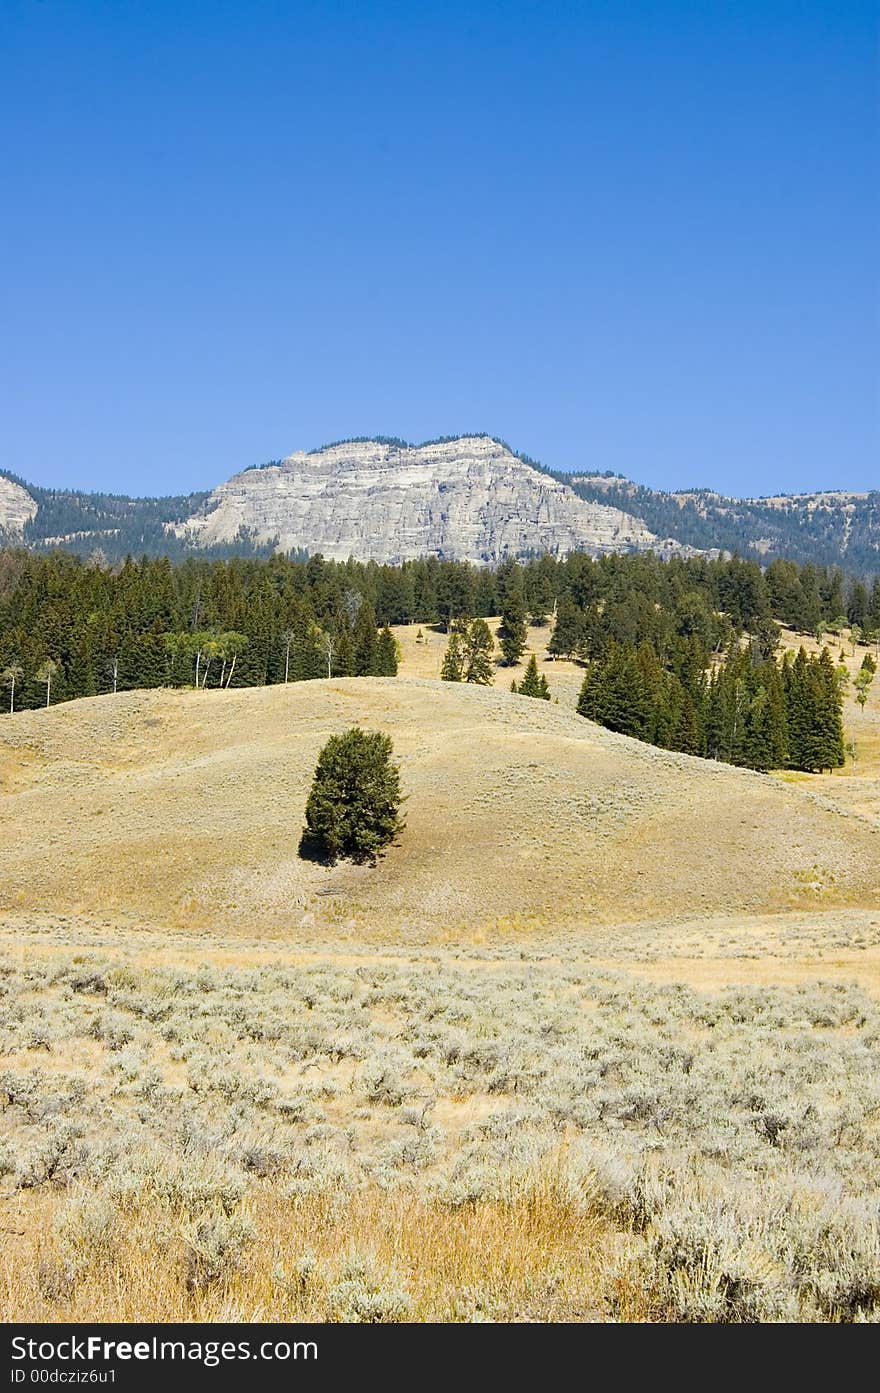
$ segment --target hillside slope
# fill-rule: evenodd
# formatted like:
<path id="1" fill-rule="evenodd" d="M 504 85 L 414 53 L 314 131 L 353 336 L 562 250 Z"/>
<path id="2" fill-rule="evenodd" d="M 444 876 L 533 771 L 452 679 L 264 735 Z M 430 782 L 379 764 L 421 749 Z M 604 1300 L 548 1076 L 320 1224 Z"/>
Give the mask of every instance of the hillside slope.
<path id="1" fill-rule="evenodd" d="M 575 474 L 562 476 L 580 498 L 631 511 L 655 532 L 697 549 L 716 548 L 753 557 L 762 562 L 781 557 L 803 564 L 838 565 L 855 574 L 872 575 L 880 572 L 880 492 L 830 491 L 750 499 L 725 496 L 710 489 L 694 489 L 666 492 L 645 487 L 618 475 Z"/>
<path id="2" fill-rule="evenodd" d="M 400 678 L 334 680 L 234 691 L 154 691 L 84 700 L 3 720 L 0 759 L 0 909 L 125 917 L 129 923 L 295 936 L 299 928 L 326 923 L 375 930 L 479 928 L 520 919 L 539 925 L 581 925 L 586 933 L 604 921 L 840 904 L 876 904 L 880 895 L 880 830 L 875 824 L 775 779 L 656 750 L 598 728 L 559 707 L 497 691 Z M 328 735 L 357 722 L 392 734 L 408 796 L 406 833 L 378 868 L 322 867 L 296 855 L 305 799 L 318 750 Z"/>

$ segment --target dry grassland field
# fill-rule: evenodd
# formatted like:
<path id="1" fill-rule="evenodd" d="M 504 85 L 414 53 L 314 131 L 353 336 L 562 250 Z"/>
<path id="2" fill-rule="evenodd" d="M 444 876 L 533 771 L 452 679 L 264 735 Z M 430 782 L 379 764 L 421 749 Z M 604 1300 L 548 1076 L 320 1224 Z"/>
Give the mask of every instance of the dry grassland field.
<path id="1" fill-rule="evenodd" d="M 659 1321 L 864 1321 L 880 1316 L 880 710 L 876 683 L 864 712 L 847 699 L 845 721 L 857 758 L 832 776 L 762 775 L 651 748 L 583 721 L 573 712 L 582 669 L 545 659 L 547 629 L 529 632 L 557 705 L 509 694 L 509 669 L 488 690 L 438 682 L 445 635 L 401 629 L 402 675 L 239 690 L 131 692 L 15 715 L 0 724 L 0 1311 L 6 1320 Z M 407 797 L 405 833 L 376 868 L 320 865 L 296 854 L 316 754 L 329 735 L 356 723 L 391 734 Z"/>

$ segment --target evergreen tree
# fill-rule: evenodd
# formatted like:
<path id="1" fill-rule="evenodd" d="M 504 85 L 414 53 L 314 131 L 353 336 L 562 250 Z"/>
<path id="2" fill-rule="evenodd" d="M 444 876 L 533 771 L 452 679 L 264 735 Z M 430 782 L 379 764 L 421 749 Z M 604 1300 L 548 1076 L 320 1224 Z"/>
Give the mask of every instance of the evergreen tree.
<path id="1" fill-rule="evenodd" d="M 99 688 L 96 656 L 91 634 L 86 630 L 74 649 L 69 667 L 67 688 L 69 697 L 77 698 L 97 695 Z"/>
<path id="2" fill-rule="evenodd" d="M 464 659 L 460 637 L 457 632 L 452 631 L 441 668 L 441 680 L 459 682 L 463 681 Z"/>
<path id="3" fill-rule="evenodd" d="M 396 676 L 398 671 L 398 644 L 390 628 L 385 624 L 379 635 L 376 648 L 375 674 L 381 676 Z"/>
<path id="4" fill-rule="evenodd" d="M 851 626 L 857 626 L 862 630 L 870 621 L 870 598 L 866 587 L 863 582 L 857 580 L 850 585 L 847 607 L 847 616 Z"/>
<path id="5" fill-rule="evenodd" d="M 648 738 L 652 721 L 651 701 L 643 670 L 639 663 L 635 650 L 613 643 L 604 658 L 590 664 L 585 675 L 577 706 L 578 713 L 615 731 L 644 740 Z"/>
<path id="6" fill-rule="evenodd" d="M 404 828 L 399 770 L 392 760 L 393 747 L 389 735 L 354 727 L 328 740 L 320 753 L 306 807 L 302 851 L 318 853 L 333 862 L 341 858 L 373 864 Z"/>
<path id="7" fill-rule="evenodd" d="M 337 617 L 335 629 L 335 648 L 332 663 L 332 672 L 334 676 L 354 676 L 355 654 L 351 631 L 346 615 L 342 614 Z"/>
<path id="8" fill-rule="evenodd" d="M 802 647 L 793 662 L 788 662 L 783 669 L 786 696 L 788 760 L 790 767 L 811 772 L 842 767 L 845 757 L 842 718 L 842 695 L 833 662 L 826 648 L 817 659 L 809 659 Z"/>
<path id="9" fill-rule="evenodd" d="M 880 632 L 880 574 L 874 580 L 872 587 L 869 607 L 868 622 L 873 632 Z"/>
<path id="10" fill-rule="evenodd" d="M 677 751 L 697 756 L 703 752 L 699 717 L 697 707 L 690 693 L 683 691 L 677 714 L 674 732 L 670 747 Z"/>
<path id="11" fill-rule="evenodd" d="M 575 604 L 570 595 L 564 594 L 559 601 L 553 631 L 548 644 L 548 654 L 554 657 L 570 658 L 579 650 L 583 629 L 583 620 L 581 612 Z"/>
<path id="12" fill-rule="evenodd" d="M 521 587 L 513 587 L 509 588 L 502 614 L 501 624 L 498 631 L 503 659 L 507 666 L 517 665 L 525 650 L 527 633 L 526 626 L 526 609 Z"/>
<path id="13" fill-rule="evenodd" d="M 550 700 L 550 693 L 548 683 L 545 675 L 538 672 L 536 656 L 532 654 L 527 665 L 525 673 L 517 688 L 515 683 L 511 689 L 518 692 L 519 694 L 539 699 Z"/>
<path id="14" fill-rule="evenodd" d="M 845 745 L 842 718 L 843 697 L 830 656 L 825 648 L 813 665 L 817 690 L 816 704 L 818 712 L 816 755 L 818 762 L 814 767 L 820 770 L 843 767 L 845 763 Z"/>
<path id="15" fill-rule="evenodd" d="M 357 676 L 375 675 L 377 663 L 377 630 L 375 612 L 369 601 L 363 600 L 359 606 L 354 623 L 352 638 L 353 646 L 353 673 Z"/>
<path id="16" fill-rule="evenodd" d="M 289 676 L 292 681 L 313 680 L 327 675 L 325 661 L 320 648 L 320 633 L 311 615 L 305 608 L 301 608 L 297 614 L 292 627 L 292 635 L 290 651 Z"/>
<path id="17" fill-rule="evenodd" d="M 494 674 L 493 662 L 494 644 L 489 627 L 482 618 L 475 620 L 466 628 L 462 637 L 461 656 L 461 678 L 464 682 L 486 685 L 492 682 Z"/>

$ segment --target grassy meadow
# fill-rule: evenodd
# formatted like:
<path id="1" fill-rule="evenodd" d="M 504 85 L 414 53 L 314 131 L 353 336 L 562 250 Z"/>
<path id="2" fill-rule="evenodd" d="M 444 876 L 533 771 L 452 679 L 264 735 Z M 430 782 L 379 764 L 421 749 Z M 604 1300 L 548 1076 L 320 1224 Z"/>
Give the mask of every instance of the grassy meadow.
<path id="1" fill-rule="evenodd" d="M 846 713 L 860 756 L 833 777 L 763 777 L 641 747 L 571 716 L 578 666 L 542 662 L 561 704 L 435 686 L 428 668 L 443 651 L 439 633 L 416 645 L 416 630 L 403 633 L 403 676 L 231 693 L 135 693 L 16 716 L 3 726 L 0 870 L 0 1311 L 6 1320 L 653 1321 L 864 1321 L 880 1316 L 880 865 L 878 698 Z M 314 750 L 346 713 L 389 730 L 403 762 L 409 830 L 374 872 L 295 865 L 295 847 Z"/>

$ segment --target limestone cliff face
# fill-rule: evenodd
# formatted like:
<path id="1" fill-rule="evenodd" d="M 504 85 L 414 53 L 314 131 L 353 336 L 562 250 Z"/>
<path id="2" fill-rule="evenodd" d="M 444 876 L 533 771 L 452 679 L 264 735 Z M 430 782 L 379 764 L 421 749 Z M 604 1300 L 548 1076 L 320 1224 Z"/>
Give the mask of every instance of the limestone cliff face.
<path id="1" fill-rule="evenodd" d="M 0 537 L 13 538 L 20 536 L 26 523 L 37 513 L 37 504 L 25 488 L 0 475 Z"/>
<path id="2" fill-rule="evenodd" d="M 560 556 L 575 549 L 598 553 L 635 549 L 677 550 L 675 543 L 664 546 L 640 520 L 618 509 L 579 499 L 570 489 L 538 471 L 488 437 L 464 437 L 446 443 L 407 448 L 367 441 L 335 445 L 314 454 L 295 453 L 276 466 L 246 470 L 214 490 L 201 511 L 174 530 L 201 546 L 232 540 L 245 527 L 262 542 L 277 538 L 282 550 L 300 548 L 336 559 L 357 558 L 393 563 L 428 554 L 487 563 L 532 551 L 546 551 Z"/>

